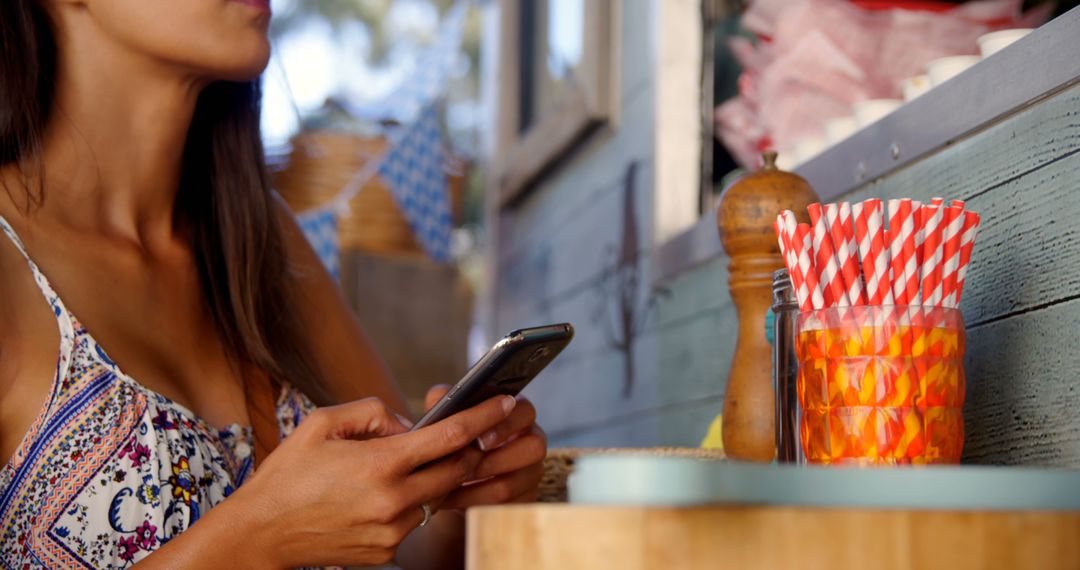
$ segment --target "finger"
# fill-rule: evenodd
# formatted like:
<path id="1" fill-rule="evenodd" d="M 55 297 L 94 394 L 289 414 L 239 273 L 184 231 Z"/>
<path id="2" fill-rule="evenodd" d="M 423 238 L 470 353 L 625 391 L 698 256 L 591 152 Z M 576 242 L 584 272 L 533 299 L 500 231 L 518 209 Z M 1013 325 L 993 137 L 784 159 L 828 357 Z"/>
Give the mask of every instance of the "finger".
<path id="1" fill-rule="evenodd" d="M 440 384 L 431 387 L 427 392 L 425 398 L 425 411 L 431 408 L 449 392 L 451 386 Z"/>
<path id="2" fill-rule="evenodd" d="M 497 425 L 478 439 L 478 444 L 481 449 L 486 451 L 494 449 L 505 443 L 513 436 L 531 427 L 536 422 L 536 409 L 529 400 L 519 396 L 517 404 L 508 418 Z"/>
<path id="3" fill-rule="evenodd" d="M 450 454 L 469 445 L 471 442 L 503 420 L 510 414 L 516 404 L 516 400 L 511 396 L 500 395 L 429 426 L 386 440 L 400 447 L 407 463 L 411 465 L 410 471 L 420 466 Z"/>
<path id="4" fill-rule="evenodd" d="M 503 504 L 529 493 L 535 493 L 543 474 L 543 464 L 536 464 L 527 468 L 465 486 L 449 495 L 446 499 L 441 508 L 446 509 L 464 509 L 475 506 Z"/>
<path id="5" fill-rule="evenodd" d="M 372 535 L 370 538 L 376 543 L 395 549 L 400 546 L 401 542 L 424 522 L 425 514 L 422 506 L 418 504 L 405 509 L 402 513 L 389 523 L 380 526 L 371 530 Z M 428 504 L 433 518 L 436 511 L 433 505 Z"/>
<path id="6" fill-rule="evenodd" d="M 316 437 L 326 439 L 363 439 L 369 437 L 383 437 L 405 433 L 409 430 L 385 403 L 376 398 L 367 398 L 335 406 L 319 408 L 310 414 L 301 422 L 301 426 Z"/>
<path id="7" fill-rule="evenodd" d="M 504 445 L 492 451 L 485 453 L 475 470 L 473 476 L 474 480 L 479 480 L 512 472 L 543 461 L 547 451 L 547 443 L 542 431 L 535 430 Z"/>
<path id="8" fill-rule="evenodd" d="M 399 413 L 394 413 L 396 418 L 407 430 L 412 428 L 414 424 L 412 420 L 406 417 Z"/>
<path id="9" fill-rule="evenodd" d="M 538 492 L 538 488 L 534 488 L 509 500 L 504 504 L 524 504 L 537 502 L 539 494 Z"/>
<path id="10" fill-rule="evenodd" d="M 537 488 L 526 492 L 502 504 L 526 504 L 538 502 L 539 498 L 539 490 Z M 461 513 L 468 507 L 463 507 L 452 505 L 448 502 L 446 502 L 439 508 L 444 512 L 454 512 Z M 453 496 L 452 494 L 451 497 L 447 499 L 449 501 Z"/>
<path id="11" fill-rule="evenodd" d="M 413 508 L 408 509 L 391 525 L 407 534 L 418 527 L 424 522 L 425 514 L 422 505 L 418 504 Z M 433 518 L 437 511 L 436 502 L 427 502 Z"/>
<path id="12" fill-rule="evenodd" d="M 425 502 L 439 502 L 444 497 L 454 491 L 466 482 L 475 478 L 474 474 L 477 466 L 483 457 L 482 453 L 474 448 L 467 447 L 459 451 L 429 464 L 409 475 L 405 482 L 406 493 L 410 501 L 418 504 Z"/>

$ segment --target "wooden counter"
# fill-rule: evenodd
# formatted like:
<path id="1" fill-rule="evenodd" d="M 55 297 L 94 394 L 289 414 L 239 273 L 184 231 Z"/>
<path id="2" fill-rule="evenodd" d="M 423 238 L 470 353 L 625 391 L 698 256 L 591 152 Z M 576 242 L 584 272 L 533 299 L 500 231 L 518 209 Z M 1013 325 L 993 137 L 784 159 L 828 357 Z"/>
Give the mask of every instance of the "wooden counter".
<path id="1" fill-rule="evenodd" d="M 682 508 L 606 507 L 559 504 L 530 505 L 475 508 L 468 512 L 467 562 L 469 570 L 665 569 L 669 568 L 802 569 L 878 568 L 883 570 L 916 569 L 1080 569 L 1080 512 L 956 512 L 724 506 Z"/>

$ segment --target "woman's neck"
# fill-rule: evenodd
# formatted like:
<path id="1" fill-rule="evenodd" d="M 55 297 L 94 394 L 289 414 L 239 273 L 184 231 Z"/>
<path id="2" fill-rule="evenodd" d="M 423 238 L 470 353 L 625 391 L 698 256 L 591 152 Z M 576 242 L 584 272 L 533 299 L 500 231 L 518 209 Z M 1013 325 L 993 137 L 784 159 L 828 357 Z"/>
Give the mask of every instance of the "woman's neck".
<path id="1" fill-rule="evenodd" d="M 102 233 L 144 247 L 174 239 L 174 211 L 179 186 L 185 142 L 202 84 L 173 69 L 165 69 L 157 62 L 134 56 L 118 45 L 100 40 L 98 35 L 80 32 L 76 25 L 72 34 L 57 40 L 66 43 L 58 52 L 71 55 L 88 49 L 98 57 L 69 58 L 58 61 L 58 84 L 53 109 L 43 142 L 46 200 L 39 213 L 81 230 Z"/>

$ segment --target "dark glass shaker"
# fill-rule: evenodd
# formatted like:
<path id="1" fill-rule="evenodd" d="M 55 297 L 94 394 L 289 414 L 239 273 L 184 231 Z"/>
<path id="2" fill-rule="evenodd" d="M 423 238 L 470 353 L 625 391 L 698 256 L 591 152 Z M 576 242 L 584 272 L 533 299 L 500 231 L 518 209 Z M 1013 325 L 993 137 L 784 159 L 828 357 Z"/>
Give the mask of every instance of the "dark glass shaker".
<path id="1" fill-rule="evenodd" d="M 796 386 L 798 375 L 798 362 L 795 352 L 797 334 L 796 323 L 799 312 L 799 308 L 787 268 L 773 272 L 773 334 L 772 359 L 773 385 L 776 398 L 776 439 L 777 461 L 781 463 L 804 463 L 802 449 L 799 438 L 799 410 Z"/>

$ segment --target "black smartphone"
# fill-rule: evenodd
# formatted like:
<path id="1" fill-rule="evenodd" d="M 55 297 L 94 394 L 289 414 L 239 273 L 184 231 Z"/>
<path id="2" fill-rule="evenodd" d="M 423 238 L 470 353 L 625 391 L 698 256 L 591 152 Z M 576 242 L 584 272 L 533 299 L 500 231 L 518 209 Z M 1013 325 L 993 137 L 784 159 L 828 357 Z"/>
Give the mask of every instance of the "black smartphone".
<path id="1" fill-rule="evenodd" d="M 512 332 L 495 344 L 489 352 L 473 365 L 459 382 L 410 429 L 416 430 L 439 421 L 500 394 L 515 396 L 567 346 L 573 337 L 573 327 L 568 323 L 522 329 Z"/>

